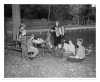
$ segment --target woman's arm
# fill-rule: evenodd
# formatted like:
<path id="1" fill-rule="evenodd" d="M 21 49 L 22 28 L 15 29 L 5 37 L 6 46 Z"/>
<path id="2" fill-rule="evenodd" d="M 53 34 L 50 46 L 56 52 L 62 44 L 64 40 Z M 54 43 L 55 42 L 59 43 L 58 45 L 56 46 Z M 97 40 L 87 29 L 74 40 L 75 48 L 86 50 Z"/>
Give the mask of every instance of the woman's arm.
<path id="1" fill-rule="evenodd" d="M 49 31 L 54 32 L 56 31 L 51 29 L 51 30 Z"/>

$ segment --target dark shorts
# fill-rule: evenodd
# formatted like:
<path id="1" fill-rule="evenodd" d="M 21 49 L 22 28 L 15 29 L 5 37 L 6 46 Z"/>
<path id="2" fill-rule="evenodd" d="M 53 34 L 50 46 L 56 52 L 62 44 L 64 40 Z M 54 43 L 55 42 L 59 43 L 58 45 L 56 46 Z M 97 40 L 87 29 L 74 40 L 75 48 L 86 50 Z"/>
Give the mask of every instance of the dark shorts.
<path id="1" fill-rule="evenodd" d="M 51 35 L 53 40 L 53 44 L 54 46 L 58 46 L 58 44 L 61 44 L 62 40 L 64 37 L 64 35 L 61 35 L 57 37 L 55 32 L 51 33 Z"/>
<path id="2" fill-rule="evenodd" d="M 61 44 L 61 38 L 62 40 L 61 36 L 61 35 L 56 38 L 57 39 L 56 43 L 57 41 L 57 44 Z"/>

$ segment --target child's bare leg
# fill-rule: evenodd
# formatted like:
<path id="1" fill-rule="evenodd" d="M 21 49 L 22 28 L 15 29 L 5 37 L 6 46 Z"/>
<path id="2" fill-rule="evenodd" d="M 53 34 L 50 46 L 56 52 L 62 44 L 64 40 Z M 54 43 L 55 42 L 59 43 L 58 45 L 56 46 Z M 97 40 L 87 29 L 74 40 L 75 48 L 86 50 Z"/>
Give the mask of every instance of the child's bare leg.
<path id="1" fill-rule="evenodd" d="M 23 58 L 27 56 L 27 49 L 26 45 L 22 45 L 22 56 Z"/>
<path id="2" fill-rule="evenodd" d="M 22 49 L 22 57 L 26 57 L 27 53 L 26 49 Z"/>
<path id="3" fill-rule="evenodd" d="M 24 57 L 25 53 L 24 54 L 24 49 L 22 47 L 22 52 L 21 56 Z"/>

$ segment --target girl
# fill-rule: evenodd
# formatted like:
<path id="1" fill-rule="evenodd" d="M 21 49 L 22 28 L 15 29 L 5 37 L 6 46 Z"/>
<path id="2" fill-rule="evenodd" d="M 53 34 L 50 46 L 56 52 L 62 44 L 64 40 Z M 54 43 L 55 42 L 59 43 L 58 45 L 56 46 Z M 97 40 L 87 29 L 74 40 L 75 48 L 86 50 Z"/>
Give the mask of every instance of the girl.
<path id="1" fill-rule="evenodd" d="M 20 24 L 18 36 L 18 40 L 21 41 L 22 36 L 25 36 L 26 34 L 26 30 L 25 29 L 26 25 L 24 24 Z"/>
<path id="2" fill-rule="evenodd" d="M 63 48 L 65 52 L 66 53 L 70 52 L 71 53 L 74 55 L 75 55 L 75 45 L 71 42 L 73 41 L 69 40 L 68 43 L 63 42 L 65 43 L 64 44 Z"/>
<path id="3" fill-rule="evenodd" d="M 26 38 L 26 30 L 25 29 L 26 25 L 25 24 L 21 24 L 19 28 L 18 40 L 20 43 L 22 51 L 22 57 L 25 57 L 27 55 L 27 51 Z"/>
<path id="4" fill-rule="evenodd" d="M 35 39 L 34 38 L 34 34 L 32 34 L 31 38 L 28 40 L 27 45 L 28 51 L 28 55 L 29 53 L 31 58 L 37 57 L 36 56 L 39 52 L 38 48 L 37 48 L 33 46 L 33 42 Z"/>

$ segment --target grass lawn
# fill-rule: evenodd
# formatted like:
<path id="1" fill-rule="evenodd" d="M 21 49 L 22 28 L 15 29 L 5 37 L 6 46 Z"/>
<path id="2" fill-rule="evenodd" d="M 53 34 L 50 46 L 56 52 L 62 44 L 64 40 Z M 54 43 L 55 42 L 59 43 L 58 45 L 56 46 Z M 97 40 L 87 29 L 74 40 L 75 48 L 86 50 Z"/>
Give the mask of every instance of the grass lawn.
<path id="1" fill-rule="evenodd" d="M 88 55 L 84 61 L 80 62 L 71 62 L 66 60 L 66 57 L 59 57 L 51 56 L 50 53 L 46 52 L 45 51 L 45 56 L 39 56 L 36 58 L 32 60 L 28 59 L 27 60 L 22 58 L 21 55 L 21 53 L 16 51 L 10 50 L 9 49 L 6 56 L 5 54 L 5 58 L 4 69 L 5 67 L 4 74 L 5 72 L 4 76 L 7 78 L 12 77 L 16 77 L 14 78 L 19 77 L 67 77 L 65 78 L 72 77 L 80 77 L 84 78 L 82 77 L 88 78 L 92 77 L 95 78 L 96 76 L 96 60 L 95 56 L 96 56 L 94 51 L 89 55 Z M 40 53 L 39 55 L 41 55 L 41 50 Z"/>

